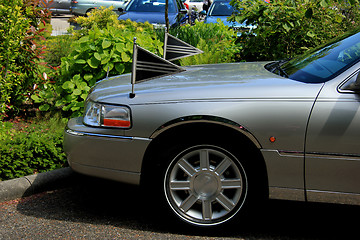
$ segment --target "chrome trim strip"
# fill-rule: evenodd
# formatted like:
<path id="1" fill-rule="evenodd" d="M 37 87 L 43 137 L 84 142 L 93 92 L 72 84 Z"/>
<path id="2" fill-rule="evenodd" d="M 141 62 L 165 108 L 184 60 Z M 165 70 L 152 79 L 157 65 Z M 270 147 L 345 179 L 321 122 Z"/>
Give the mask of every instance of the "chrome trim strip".
<path id="1" fill-rule="evenodd" d="M 306 157 L 313 158 L 319 158 L 334 159 L 347 160 L 360 161 L 360 156 L 358 155 L 353 154 L 349 154 L 331 153 L 326 153 L 312 152 L 308 152 L 307 154 L 306 152 Z"/>
<path id="2" fill-rule="evenodd" d="M 261 145 L 255 137 L 243 126 L 232 121 L 223 118 L 210 116 L 202 116 L 196 115 L 194 116 L 190 116 L 176 119 L 167 123 L 163 125 L 153 132 L 153 133 L 150 137 L 150 139 L 156 138 L 158 136 L 162 133 L 171 128 L 185 124 L 194 123 L 210 123 L 217 124 L 232 128 L 233 129 L 243 134 L 247 137 L 254 143 L 257 148 L 262 149 Z"/>
<path id="3" fill-rule="evenodd" d="M 350 154 L 330 153 L 310 152 L 306 152 L 304 156 L 304 152 L 298 151 L 275 150 L 274 150 L 272 150 L 278 152 L 279 155 L 282 156 L 299 157 L 316 158 L 332 159 L 347 160 L 360 161 L 360 156 L 358 155 Z M 262 150 L 265 151 L 266 151 L 266 149 Z"/>
<path id="4" fill-rule="evenodd" d="M 325 191 L 312 190 L 308 190 L 307 193 L 307 200 L 310 202 L 321 202 L 328 203 L 343 204 L 356 205 L 360 205 L 360 194 L 350 193 L 333 192 Z"/>
<path id="5" fill-rule="evenodd" d="M 296 157 L 304 157 L 304 152 L 296 151 L 288 151 L 280 150 L 276 150 L 280 156 Z"/>
<path id="6" fill-rule="evenodd" d="M 66 129 L 65 132 L 72 135 L 79 136 L 89 136 L 96 137 L 109 138 L 113 138 L 127 140 L 136 140 L 151 141 L 151 139 L 138 137 L 119 136 L 117 135 L 101 134 L 85 132 L 75 131 L 70 129 Z"/>

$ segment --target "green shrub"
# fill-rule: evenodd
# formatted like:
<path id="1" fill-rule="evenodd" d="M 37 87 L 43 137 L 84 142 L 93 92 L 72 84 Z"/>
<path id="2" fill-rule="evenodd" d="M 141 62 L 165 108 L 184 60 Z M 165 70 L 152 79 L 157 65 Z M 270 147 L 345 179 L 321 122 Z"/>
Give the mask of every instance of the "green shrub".
<path id="1" fill-rule="evenodd" d="M 61 58 L 68 56 L 72 50 L 72 44 L 74 41 L 74 37 L 71 35 L 61 35 L 57 36 L 51 36 L 44 40 L 43 43 L 46 47 L 46 48 L 43 61 L 49 65 L 53 67 L 56 67 L 61 65 Z"/>
<path id="2" fill-rule="evenodd" d="M 26 122 L 0 122 L 0 180 L 6 180 L 20 177 L 36 173 L 44 172 L 67 166 L 65 154 L 62 149 L 62 138 L 64 126 L 63 121 L 54 119 L 51 119 L 46 121 L 37 121 L 32 123 Z"/>
<path id="3" fill-rule="evenodd" d="M 49 11 L 38 7 L 40 0 L 14 0 L 10 1 L 4 0 L 0 0 L 0 91 L 0 115 L 11 114 L 16 115 L 21 109 L 23 104 L 27 101 L 33 85 L 39 80 L 39 58 L 41 58 L 44 48 L 37 43 L 43 37 L 45 33 L 44 29 L 40 26 L 49 23 L 51 15 Z"/>
<path id="4" fill-rule="evenodd" d="M 243 35 L 240 41 L 244 45 L 240 53 L 241 59 L 249 61 L 258 60 L 271 60 L 288 58 L 300 54 L 309 49 L 319 45 L 353 28 L 360 19 L 358 7 L 350 5 L 348 1 L 322 0 L 272 0 L 270 4 L 262 0 L 232 0 L 231 3 L 235 8 L 239 10 L 238 14 L 232 16 L 230 20 L 241 22 L 245 22 L 258 27 L 252 31 L 256 34 L 254 35 Z"/>
<path id="5" fill-rule="evenodd" d="M 225 25 L 220 21 L 214 25 L 214 23 L 206 24 L 202 22 L 196 22 L 195 25 L 187 25 L 179 27 L 174 29 L 170 29 L 170 34 L 177 37 L 193 46 L 194 46 L 203 51 L 204 53 L 189 57 L 180 59 L 181 66 L 190 65 L 218 63 L 233 62 L 235 61 L 237 52 L 239 52 L 239 46 L 235 44 L 237 34 L 234 30 Z"/>

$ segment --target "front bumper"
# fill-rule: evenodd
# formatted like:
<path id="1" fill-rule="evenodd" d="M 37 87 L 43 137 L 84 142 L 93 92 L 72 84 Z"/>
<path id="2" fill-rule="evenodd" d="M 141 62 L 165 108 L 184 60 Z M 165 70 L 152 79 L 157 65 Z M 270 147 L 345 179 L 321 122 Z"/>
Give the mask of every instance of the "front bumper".
<path id="1" fill-rule="evenodd" d="M 74 118 L 69 120 L 64 133 L 64 148 L 69 164 L 74 171 L 87 175 L 109 179 L 132 184 L 140 184 L 140 179 L 141 167 L 145 152 L 151 140 L 147 138 L 131 137 L 118 134 L 125 132 L 122 130 L 86 127 L 82 122 L 82 118 Z"/>

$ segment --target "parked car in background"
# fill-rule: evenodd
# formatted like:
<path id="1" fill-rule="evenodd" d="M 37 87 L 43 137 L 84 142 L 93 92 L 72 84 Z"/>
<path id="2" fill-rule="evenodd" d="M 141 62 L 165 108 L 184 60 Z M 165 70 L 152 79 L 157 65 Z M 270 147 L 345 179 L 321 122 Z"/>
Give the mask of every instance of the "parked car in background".
<path id="1" fill-rule="evenodd" d="M 228 0 L 215 0 L 211 5 L 208 11 L 206 12 L 203 11 L 202 14 L 206 14 L 206 16 L 204 20 L 204 23 L 216 23 L 220 20 L 222 22 L 226 25 L 232 28 L 238 32 L 240 34 L 243 32 L 247 32 L 252 30 L 255 27 L 244 23 L 232 22 L 228 21 L 227 18 L 231 16 L 234 11 L 234 8 L 230 5 L 230 1 Z"/>
<path id="2" fill-rule="evenodd" d="M 204 4 L 203 0 L 186 0 L 184 3 L 185 6 L 188 6 L 188 10 L 190 10 L 190 12 L 193 8 L 194 9 L 198 12 L 202 11 L 203 9 L 203 4 Z"/>
<path id="3" fill-rule="evenodd" d="M 114 11 L 119 14 L 118 9 L 120 8 L 124 8 L 128 2 L 128 0 L 71 0 L 71 5 L 70 9 L 71 13 L 77 16 L 84 16 L 88 13 L 94 9 L 102 6 L 105 7 L 109 7 L 113 6 L 114 7 Z"/>
<path id="4" fill-rule="evenodd" d="M 71 0 L 53 0 L 52 2 L 49 0 L 47 4 L 44 7 L 44 2 L 42 1 L 40 1 L 40 5 L 45 8 L 47 8 L 51 11 L 53 15 L 64 14 L 70 14 L 70 10 Z"/>
<path id="5" fill-rule="evenodd" d="M 160 213 L 165 220 L 170 216 L 196 226 L 209 227 L 237 219 L 245 222 L 252 211 L 264 206 L 263 201 L 268 198 L 309 202 L 339 203 L 360 205 L 360 34 L 358 29 L 291 60 L 279 61 L 203 65 L 186 67 L 183 71 L 137 83 L 135 87 L 135 94 L 131 97 L 132 86 L 130 73 L 101 80 L 90 92 L 86 101 L 84 116 L 69 120 L 64 134 L 64 147 L 70 167 L 76 172 L 137 185 L 143 184 L 142 204 L 154 210 L 154 220 Z M 164 71 L 165 67 L 155 62 L 146 62 L 155 71 Z M 132 199 L 127 192 L 123 192 L 122 196 Z M 163 213 L 164 208 L 168 210 L 168 214 Z M 144 67 L 146 61 L 139 64 Z"/>
<path id="6" fill-rule="evenodd" d="M 136 22 L 148 22 L 152 24 L 156 27 L 165 27 L 165 0 L 131 0 L 122 13 L 118 18 L 120 20 L 124 20 L 129 19 Z M 176 26 L 180 25 L 181 20 L 187 12 L 183 4 L 180 0 L 169 0 L 168 12 L 169 24 L 171 26 Z"/>

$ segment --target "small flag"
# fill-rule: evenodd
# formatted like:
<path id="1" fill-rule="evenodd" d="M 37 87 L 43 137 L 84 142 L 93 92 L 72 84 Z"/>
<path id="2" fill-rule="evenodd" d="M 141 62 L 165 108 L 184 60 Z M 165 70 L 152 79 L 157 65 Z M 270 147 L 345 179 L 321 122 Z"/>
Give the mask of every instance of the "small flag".
<path id="1" fill-rule="evenodd" d="M 155 78 L 164 76 L 184 71 L 186 70 L 160 57 L 141 47 L 136 44 L 136 38 L 134 38 L 133 55 L 132 71 L 131 75 L 132 91 L 131 96 L 135 97 L 134 92 L 134 84 Z"/>
<path id="2" fill-rule="evenodd" d="M 202 53 L 204 52 L 200 50 L 181 40 L 171 35 L 166 32 L 165 34 L 164 49 L 164 59 L 171 61 L 190 56 Z"/>

